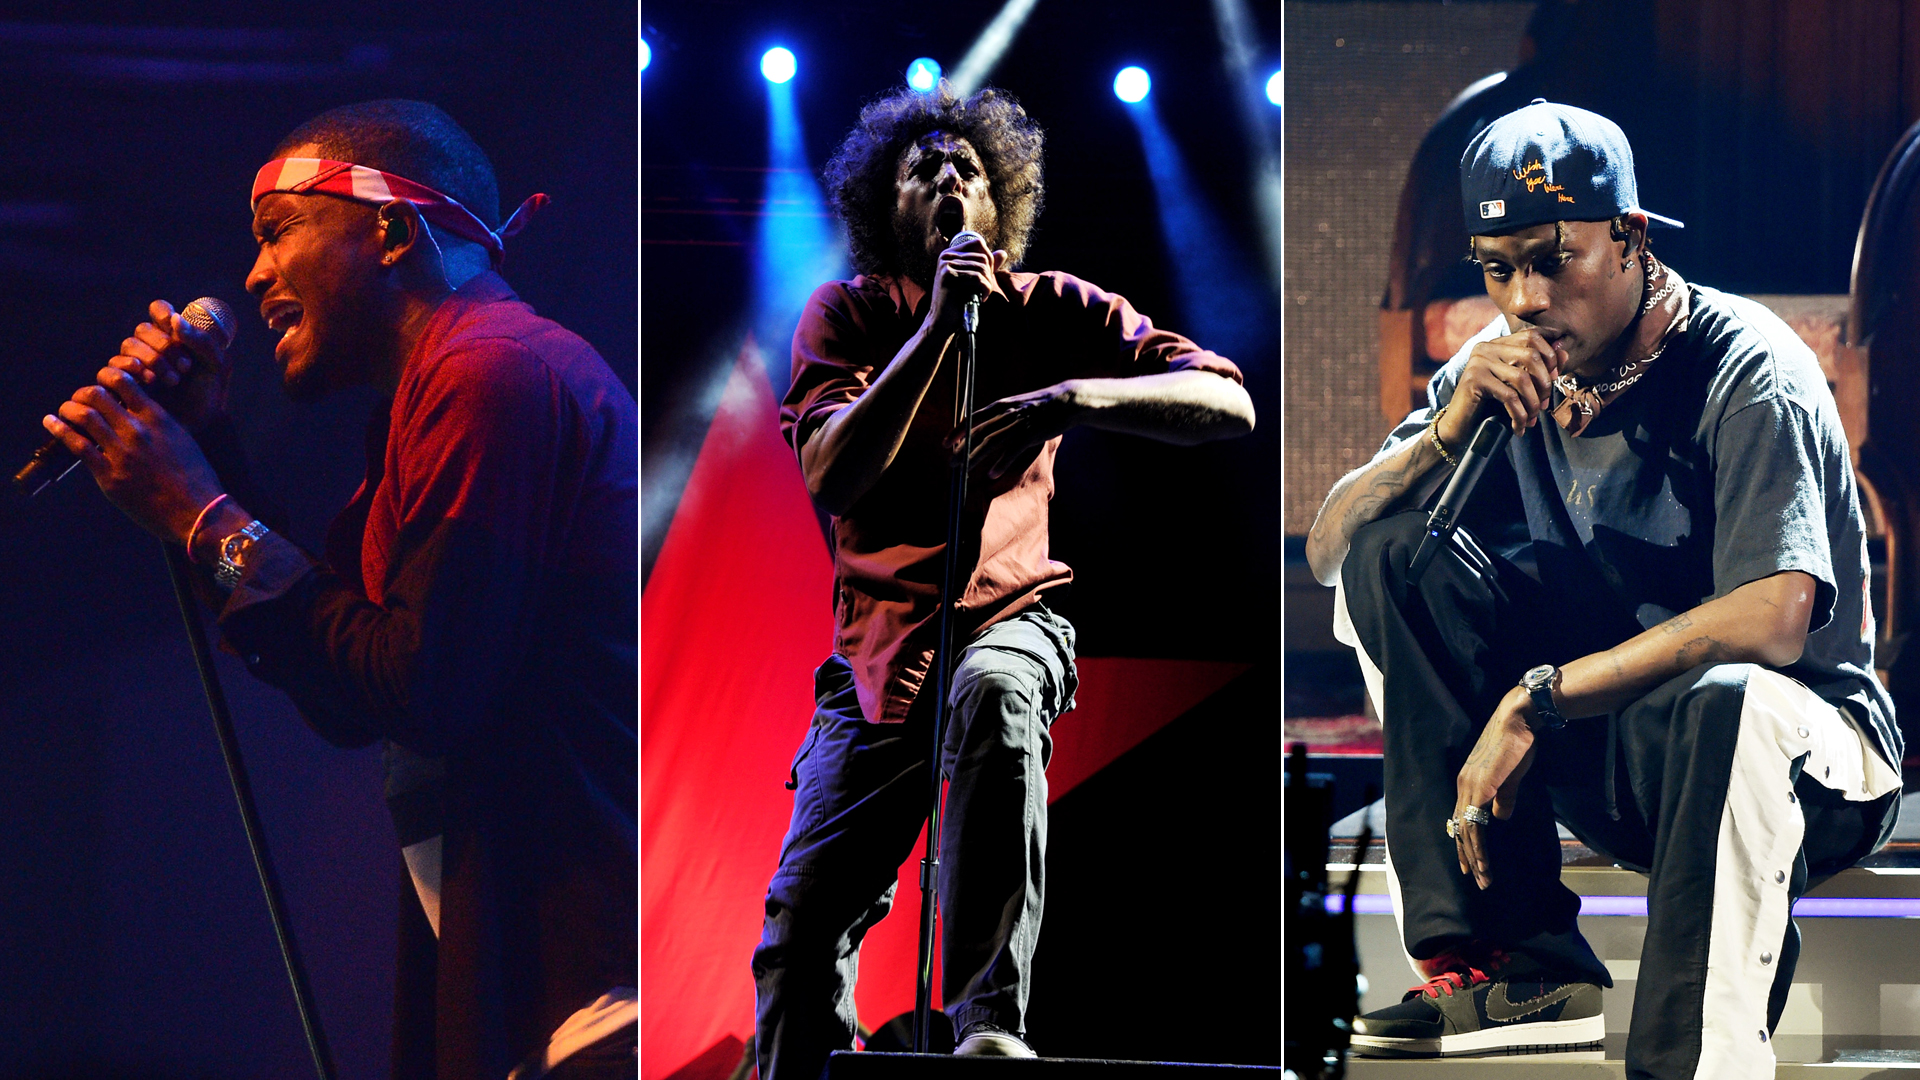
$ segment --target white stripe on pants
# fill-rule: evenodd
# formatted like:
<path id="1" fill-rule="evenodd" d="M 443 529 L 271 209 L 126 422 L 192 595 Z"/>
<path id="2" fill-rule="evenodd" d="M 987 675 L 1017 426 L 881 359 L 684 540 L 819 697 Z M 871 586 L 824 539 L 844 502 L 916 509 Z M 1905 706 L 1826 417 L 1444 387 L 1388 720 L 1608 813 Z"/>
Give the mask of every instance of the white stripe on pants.
<path id="1" fill-rule="evenodd" d="M 1717 846 L 1712 916 L 1704 997 L 1699 1080 L 1738 1080 L 1773 1075 L 1775 1060 L 1766 1021 L 1769 994 L 1788 918 L 1794 863 L 1804 838 L 1805 820 L 1793 794 L 1790 763 L 1806 754 L 1802 774 L 1852 801 L 1870 801 L 1900 787 L 1900 774 L 1880 759 L 1848 716 L 1790 677 L 1756 666 L 1748 679 Z"/>

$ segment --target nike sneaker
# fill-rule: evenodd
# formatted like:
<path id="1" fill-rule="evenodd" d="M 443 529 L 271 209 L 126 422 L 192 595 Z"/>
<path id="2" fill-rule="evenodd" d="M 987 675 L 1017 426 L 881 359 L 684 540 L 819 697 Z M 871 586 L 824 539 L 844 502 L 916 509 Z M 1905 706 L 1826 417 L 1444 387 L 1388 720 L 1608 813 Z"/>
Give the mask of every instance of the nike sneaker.
<path id="1" fill-rule="evenodd" d="M 1515 974 L 1505 955 L 1495 950 L 1475 964 L 1454 953 L 1427 963 L 1440 972 L 1423 984 L 1410 989 L 1400 1004 L 1357 1017 L 1350 1044 L 1357 1054 L 1380 1057 L 1427 1057 L 1459 1055 L 1544 1053 L 1598 1047 L 1606 1036 L 1600 985 L 1565 981 L 1539 971 Z"/>

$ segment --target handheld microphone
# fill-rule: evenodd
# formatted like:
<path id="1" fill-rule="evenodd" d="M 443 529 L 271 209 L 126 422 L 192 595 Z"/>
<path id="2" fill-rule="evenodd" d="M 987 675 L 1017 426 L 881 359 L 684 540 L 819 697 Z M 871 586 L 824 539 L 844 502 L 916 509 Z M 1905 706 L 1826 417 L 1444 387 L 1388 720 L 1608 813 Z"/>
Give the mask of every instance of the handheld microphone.
<path id="1" fill-rule="evenodd" d="M 32 498 L 69 474 L 80 462 L 58 439 L 50 437 L 12 477 L 13 486 L 27 498 Z M 223 352 L 230 347 L 237 333 L 238 323 L 229 306 L 218 298 L 202 297 L 191 302 L 179 312 L 180 317 L 198 329 L 212 336 L 218 349 Z"/>
<path id="2" fill-rule="evenodd" d="M 965 331 L 970 333 L 977 331 L 981 298 L 978 294 L 969 298 L 963 308 L 962 324 Z M 983 235 L 967 228 L 954 235 L 949 242 L 949 247 L 968 237 L 985 243 Z"/>
<path id="3" fill-rule="evenodd" d="M 1437 553 L 1447 546 L 1458 525 L 1458 518 L 1489 461 L 1503 449 L 1511 435 L 1508 418 L 1497 414 L 1482 421 L 1457 465 L 1428 521 L 1426 529 L 1409 567 L 1409 580 L 1417 582 Z"/>

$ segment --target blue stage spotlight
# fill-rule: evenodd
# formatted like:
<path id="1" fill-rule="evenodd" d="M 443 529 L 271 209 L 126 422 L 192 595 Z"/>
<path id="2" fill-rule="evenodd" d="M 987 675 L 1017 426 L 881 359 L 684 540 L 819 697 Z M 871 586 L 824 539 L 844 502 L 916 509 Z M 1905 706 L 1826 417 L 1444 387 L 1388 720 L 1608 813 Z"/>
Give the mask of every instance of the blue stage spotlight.
<path id="1" fill-rule="evenodd" d="M 761 72 L 768 81 L 777 84 L 783 84 L 791 80 L 797 72 L 797 62 L 793 52 L 783 47 L 776 47 L 767 51 L 763 56 L 761 62 Z"/>
<path id="2" fill-rule="evenodd" d="M 1266 95 L 1269 101 L 1276 106 L 1283 106 L 1283 70 L 1276 70 L 1266 83 Z"/>
<path id="3" fill-rule="evenodd" d="M 937 84 L 942 74 L 942 66 L 935 60 L 923 57 L 915 60 L 908 66 L 906 74 L 909 87 L 918 92 L 926 93 L 932 91 Z"/>
<path id="4" fill-rule="evenodd" d="M 1151 88 L 1151 80 L 1147 71 L 1137 66 L 1128 66 L 1118 71 L 1113 84 L 1114 92 L 1119 99 L 1130 104 L 1139 103 L 1147 97 Z"/>
<path id="5" fill-rule="evenodd" d="M 768 83 L 768 147 L 763 199 L 752 256 L 753 296 L 751 328 L 774 387 L 784 387 L 791 375 L 788 347 L 801 312 L 809 296 L 822 282 L 849 277 L 846 237 L 832 213 L 808 155 L 793 81 Z M 790 78 L 793 70 L 789 59 L 786 74 Z"/>
<path id="6" fill-rule="evenodd" d="M 1158 209 L 1176 307 L 1167 325 L 1179 325 L 1204 345 L 1254 369 L 1260 367 L 1266 357 L 1279 357 L 1279 308 L 1264 296 L 1263 282 L 1242 251 L 1241 238 L 1232 233 L 1210 204 L 1204 190 L 1173 137 L 1163 125 L 1150 99 L 1129 107 L 1125 113 L 1137 128 Z"/>
<path id="7" fill-rule="evenodd" d="M 639 69 L 642 71 L 646 70 L 650 63 L 651 48 L 644 38 L 641 38 L 639 45 Z"/>

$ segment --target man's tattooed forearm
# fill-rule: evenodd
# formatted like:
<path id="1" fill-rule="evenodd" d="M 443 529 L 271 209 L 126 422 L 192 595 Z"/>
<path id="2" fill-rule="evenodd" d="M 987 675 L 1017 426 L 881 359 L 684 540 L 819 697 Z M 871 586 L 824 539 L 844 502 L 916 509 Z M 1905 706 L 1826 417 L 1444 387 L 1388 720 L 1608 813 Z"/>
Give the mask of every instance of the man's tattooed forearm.
<path id="1" fill-rule="evenodd" d="M 1691 627 L 1694 623 L 1688 614 L 1680 614 L 1662 624 L 1661 628 L 1664 633 L 1670 635 L 1676 635 Z"/>
<path id="2" fill-rule="evenodd" d="M 1308 533 L 1310 557 L 1317 548 L 1325 559 L 1344 558 L 1344 551 L 1360 528 L 1378 519 L 1407 497 L 1423 473 L 1431 468 L 1434 462 L 1423 460 L 1424 443 L 1413 441 L 1388 455 L 1343 477 L 1328 494 Z"/>

